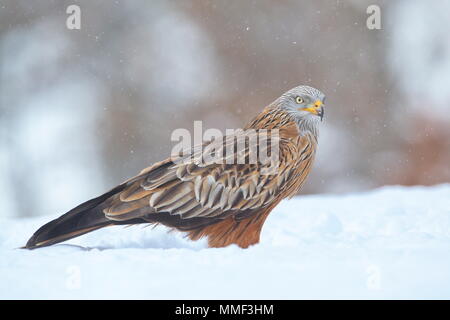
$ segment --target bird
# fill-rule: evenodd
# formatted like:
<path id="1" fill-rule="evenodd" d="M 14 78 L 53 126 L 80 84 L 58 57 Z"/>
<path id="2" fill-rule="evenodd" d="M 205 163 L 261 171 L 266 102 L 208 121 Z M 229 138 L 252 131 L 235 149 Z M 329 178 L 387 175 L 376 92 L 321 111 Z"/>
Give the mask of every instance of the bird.
<path id="1" fill-rule="evenodd" d="M 39 228 L 31 237 L 23 248 L 34 249 L 53 245 L 108 226 L 144 224 L 165 226 L 172 230 L 178 230 L 192 240 L 207 238 L 208 247 L 217 248 L 234 244 L 243 249 L 259 243 L 262 228 L 269 214 L 283 199 L 290 198 L 300 190 L 312 168 L 318 143 L 318 129 L 324 115 L 325 95 L 317 89 L 303 84 L 289 90 L 268 105 L 241 130 L 236 130 L 233 135 L 225 135 L 220 139 L 212 139 L 192 148 L 185 153 L 180 152 L 177 157 L 172 156 L 154 164 L 107 192 L 83 203 Z M 265 161 L 237 161 L 236 153 L 244 156 L 240 160 L 248 160 L 251 150 L 256 148 L 274 156 Z M 226 154 L 226 161 L 200 160 L 213 149 L 220 158 L 226 150 L 233 150 L 232 155 Z M 255 135 L 266 133 L 266 139 L 256 138 L 256 145 L 246 138 L 245 143 L 238 145 L 237 141 L 244 136 L 248 131 Z"/>

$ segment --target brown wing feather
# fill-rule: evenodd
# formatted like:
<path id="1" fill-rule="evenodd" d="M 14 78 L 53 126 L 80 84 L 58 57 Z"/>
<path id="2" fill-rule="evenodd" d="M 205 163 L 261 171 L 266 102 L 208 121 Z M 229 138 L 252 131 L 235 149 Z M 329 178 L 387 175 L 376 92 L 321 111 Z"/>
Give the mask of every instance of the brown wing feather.
<path id="1" fill-rule="evenodd" d="M 197 161 L 204 158 L 213 149 L 222 154 L 231 144 L 236 144 L 237 138 L 228 136 L 210 143 L 204 148 L 195 148 L 190 155 L 195 161 L 188 162 L 165 160 L 142 171 L 140 175 L 129 180 L 124 190 L 108 199 L 103 210 L 108 219 L 124 222 L 129 219 L 142 218 L 149 222 L 160 223 L 184 231 L 191 231 L 190 236 L 193 240 L 202 236 L 208 236 L 211 245 L 216 246 L 223 244 L 236 243 L 245 246 L 256 239 L 252 232 L 248 233 L 245 239 L 238 240 L 241 229 L 255 228 L 260 231 L 265 218 L 275 205 L 282 199 L 295 193 L 304 181 L 310 169 L 314 152 L 313 140 L 309 137 L 299 137 L 296 125 L 283 117 L 276 124 L 267 114 L 252 123 L 249 127 L 276 128 L 275 124 L 281 125 L 279 138 L 280 160 L 278 171 L 274 174 L 261 174 L 261 172 L 271 164 L 232 164 Z M 249 149 L 247 145 L 243 155 L 249 157 Z M 224 234 L 231 234 L 225 238 Z"/>

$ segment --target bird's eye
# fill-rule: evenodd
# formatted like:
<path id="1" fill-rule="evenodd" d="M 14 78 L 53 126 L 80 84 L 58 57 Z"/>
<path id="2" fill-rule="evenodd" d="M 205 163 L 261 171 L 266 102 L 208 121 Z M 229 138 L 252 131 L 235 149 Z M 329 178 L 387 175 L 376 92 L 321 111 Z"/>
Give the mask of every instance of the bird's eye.
<path id="1" fill-rule="evenodd" d="M 299 96 L 297 96 L 296 99 L 296 103 L 298 104 L 302 104 L 304 101 L 304 99 Z"/>

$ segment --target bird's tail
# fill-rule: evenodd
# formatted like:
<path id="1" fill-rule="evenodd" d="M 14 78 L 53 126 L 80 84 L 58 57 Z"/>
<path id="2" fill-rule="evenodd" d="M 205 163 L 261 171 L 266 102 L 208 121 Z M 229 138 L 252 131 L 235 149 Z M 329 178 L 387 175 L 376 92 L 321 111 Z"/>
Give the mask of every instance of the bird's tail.
<path id="1" fill-rule="evenodd" d="M 102 208 L 102 203 L 111 196 L 120 191 L 123 190 L 123 186 L 121 185 L 112 190 L 96 198 L 90 200 L 80 205 L 54 220 L 44 225 L 36 231 L 23 248 L 32 249 L 48 246 L 67 240 L 71 239 L 106 226 L 113 225 L 113 221 L 107 219 L 104 214 Z"/>

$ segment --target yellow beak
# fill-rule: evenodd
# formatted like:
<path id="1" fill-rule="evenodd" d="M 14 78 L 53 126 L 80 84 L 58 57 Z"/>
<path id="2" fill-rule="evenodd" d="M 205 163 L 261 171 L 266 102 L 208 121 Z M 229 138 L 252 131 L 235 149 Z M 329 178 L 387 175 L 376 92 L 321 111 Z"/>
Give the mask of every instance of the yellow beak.
<path id="1" fill-rule="evenodd" d="M 322 120 L 324 112 L 323 105 L 322 101 L 318 100 L 308 107 L 300 109 L 306 111 L 307 111 L 315 115 L 318 115 Z"/>

